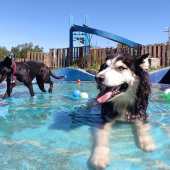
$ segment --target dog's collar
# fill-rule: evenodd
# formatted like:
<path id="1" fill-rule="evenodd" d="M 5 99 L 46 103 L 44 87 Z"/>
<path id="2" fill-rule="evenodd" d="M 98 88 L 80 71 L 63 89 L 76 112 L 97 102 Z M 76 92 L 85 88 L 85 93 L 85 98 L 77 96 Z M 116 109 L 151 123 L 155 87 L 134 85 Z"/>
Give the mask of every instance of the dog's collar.
<path id="1" fill-rule="evenodd" d="M 16 71 L 16 65 L 14 61 L 12 61 L 12 62 L 14 66 L 14 70 L 12 75 L 14 75 Z"/>
<path id="2" fill-rule="evenodd" d="M 10 75 L 14 78 L 15 82 L 14 86 L 16 86 L 17 82 L 17 80 L 15 76 L 14 75 L 16 72 L 16 65 L 14 61 L 12 61 L 12 62 L 14 66 L 14 70 L 12 75 Z"/>

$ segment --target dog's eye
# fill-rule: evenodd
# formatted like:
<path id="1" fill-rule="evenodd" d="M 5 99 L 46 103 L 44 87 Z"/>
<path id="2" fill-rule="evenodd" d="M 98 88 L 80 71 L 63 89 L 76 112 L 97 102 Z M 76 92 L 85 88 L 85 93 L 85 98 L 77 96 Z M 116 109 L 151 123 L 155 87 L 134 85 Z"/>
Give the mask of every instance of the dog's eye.
<path id="1" fill-rule="evenodd" d="M 127 68 L 124 68 L 126 67 L 120 66 L 118 67 L 119 71 L 121 71 Z"/>

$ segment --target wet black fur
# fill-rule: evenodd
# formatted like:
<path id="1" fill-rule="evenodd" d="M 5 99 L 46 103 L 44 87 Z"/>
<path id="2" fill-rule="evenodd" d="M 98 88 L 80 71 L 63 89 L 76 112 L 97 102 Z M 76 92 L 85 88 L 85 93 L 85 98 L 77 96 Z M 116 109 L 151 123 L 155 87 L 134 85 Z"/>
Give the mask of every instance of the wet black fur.
<path id="1" fill-rule="evenodd" d="M 32 80 L 36 77 L 37 83 L 41 91 L 46 92 L 45 88 L 44 87 L 44 83 L 49 83 L 50 85 L 49 92 L 52 93 L 53 83 L 51 80 L 50 76 L 55 77 L 53 78 L 60 79 L 66 77 L 64 76 L 58 76 L 54 75 L 51 71 L 43 62 L 32 61 L 28 61 L 26 62 L 15 62 L 16 66 L 16 72 L 14 75 L 17 79 L 18 81 L 23 82 L 25 86 L 29 89 L 31 96 L 34 96 L 34 93 L 32 84 Z M 14 83 L 11 82 L 11 74 L 13 74 L 14 68 L 14 66 L 11 59 L 8 57 L 6 57 L 5 60 L 1 61 L 0 62 L 0 84 L 7 76 L 7 90 L 4 96 L 4 98 L 6 98 L 10 96 L 12 91 L 13 86 L 14 88 Z"/>
<path id="2" fill-rule="evenodd" d="M 147 109 L 150 92 L 151 91 L 150 86 L 149 76 L 148 72 L 141 67 L 140 64 L 142 64 L 144 59 L 148 57 L 149 54 L 146 54 L 142 56 L 138 57 L 132 56 L 126 54 L 114 54 L 108 53 L 105 59 L 106 62 L 109 58 L 110 59 L 117 57 L 119 55 L 118 60 L 122 60 L 131 70 L 135 74 L 140 78 L 140 83 L 138 87 L 137 94 L 137 99 L 134 107 L 132 108 L 127 108 L 126 116 L 128 121 L 139 119 L 139 118 L 145 121 L 148 116 L 146 112 Z M 113 103 L 109 102 L 107 102 L 102 104 L 102 115 L 106 115 L 105 114 L 112 118 L 116 117 L 117 116 L 117 112 L 115 111 L 113 111 Z M 104 63 L 105 64 L 101 65 L 99 72 L 107 68 L 107 65 Z M 100 85 L 99 84 L 98 88 L 101 89 Z"/>

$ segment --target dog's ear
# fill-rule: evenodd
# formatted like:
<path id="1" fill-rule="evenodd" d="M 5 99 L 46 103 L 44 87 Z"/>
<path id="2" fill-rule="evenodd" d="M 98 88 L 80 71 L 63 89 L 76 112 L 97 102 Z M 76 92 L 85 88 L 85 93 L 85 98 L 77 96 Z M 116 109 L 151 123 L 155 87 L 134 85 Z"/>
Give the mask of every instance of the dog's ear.
<path id="1" fill-rule="evenodd" d="M 12 58 L 6 57 L 3 62 L 3 65 L 6 67 L 10 67 L 12 64 L 12 60 L 10 59 Z"/>
<path id="2" fill-rule="evenodd" d="M 143 69 L 148 70 L 149 68 L 149 61 L 148 63 L 149 55 L 151 54 L 148 53 L 146 54 L 145 54 L 139 57 L 137 57 L 136 62 L 139 66 L 140 65 Z"/>

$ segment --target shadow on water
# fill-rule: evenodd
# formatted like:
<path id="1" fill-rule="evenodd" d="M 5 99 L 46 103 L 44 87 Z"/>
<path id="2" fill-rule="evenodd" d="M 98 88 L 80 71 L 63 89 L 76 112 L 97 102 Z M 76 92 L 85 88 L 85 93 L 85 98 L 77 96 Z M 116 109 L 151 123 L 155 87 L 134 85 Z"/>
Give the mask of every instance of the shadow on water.
<path id="1" fill-rule="evenodd" d="M 55 116 L 53 118 L 54 123 L 51 125 L 49 127 L 50 130 L 64 130 L 69 131 L 78 127 L 81 126 L 87 125 L 91 127 L 95 127 L 101 125 L 103 122 L 102 118 L 101 120 L 101 116 L 100 105 L 94 100 L 96 99 L 93 99 L 89 101 L 82 105 L 81 105 L 75 109 L 71 112 L 66 112 L 64 115 L 63 112 L 59 113 L 60 112 L 54 112 Z"/>

